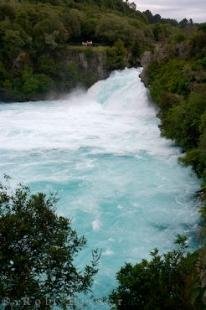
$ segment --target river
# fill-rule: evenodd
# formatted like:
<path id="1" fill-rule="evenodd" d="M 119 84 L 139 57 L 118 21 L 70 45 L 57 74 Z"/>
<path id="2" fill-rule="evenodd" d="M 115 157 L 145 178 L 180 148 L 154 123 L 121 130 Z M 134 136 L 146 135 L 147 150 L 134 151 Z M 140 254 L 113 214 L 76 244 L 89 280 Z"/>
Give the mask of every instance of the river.
<path id="1" fill-rule="evenodd" d="M 178 162 L 180 151 L 171 141 L 161 137 L 158 126 L 159 122 L 154 106 L 150 102 L 147 91 L 139 77 L 140 69 L 126 69 L 119 72 L 114 72 L 108 79 L 98 82 L 87 91 L 77 90 L 61 100 L 5 104 L 0 104 L 0 172 L 11 176 L 14 182 L 20 181 L 31 186 L 33 191 L 58 192 L 59 200 L 57 208 L 58 213 L 71 218 L 73 226 L 88 239 L 88 246 L 79 256 L 76 263 L 88 262 L 92 248 L 102 248 L 102 254 L 99 273 L 94 284 L 94 293 L 97 298 L 108 294 L 115 285 L 115 274 L 125 262 L 136 262 L 148 256 L 149 252 L 156 247 L 163 251 L 172 249 L 175 236 L 179 233 L 187 233 L 192 246 L 192 234 L 196 230 L 199 218 L 196 201 L 192 198 L 200 183 L 190 169 L 181 166 Z M 99 305 L 96 309 L 107 308 Z"/>

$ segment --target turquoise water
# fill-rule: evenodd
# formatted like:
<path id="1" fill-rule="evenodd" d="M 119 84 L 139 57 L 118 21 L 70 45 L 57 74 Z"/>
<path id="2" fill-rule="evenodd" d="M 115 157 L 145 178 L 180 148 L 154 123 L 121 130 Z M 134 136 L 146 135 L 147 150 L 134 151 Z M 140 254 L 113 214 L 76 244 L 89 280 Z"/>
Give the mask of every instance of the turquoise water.
<path id="1" fill-rule="evenodd" d="M 115 72 L 106 80 L 98 82 L 86 92 L 78 90 L 61 100 L 29 103 L 0 104 L 0 175 L 7 174 L 13 177 L 13 181 L 21 181 L 31 186 L 34 191 L 57 191 L 60 198 L 57 209 L 58 213 L 72 218 L 73 226 L 88 239 L 88 248 L 82 252 L 77 261 L 81 264 L 90 260 L 91 248 L 102 248 L 102 255 L 99 273 L 95 280 L 94 293 L 97 298 L 107 295 L 115 285 L 115 274 L 126 261 L 135 262 L 145 257 L 155 247 L 165 250 L 172 249 L 173 241 L 177 233 L 188 233 L 192 245 L 192 232 L 196 231 L 198 220 L 197 202 L 192 197 L 199 187 L 199 183 L 191 169 L 180 166 L 177 161 L 180 151 L 172 142 L 161 137 L 158 127 L 159 122 L 156 116 L 156 111 L 149 101 L 147 92 L 139 77 L 140 70 L 132 69 L 126 69 L 120 72 Z M 95 309 L 105 309 L 108 307 L 99 304 Z"/>

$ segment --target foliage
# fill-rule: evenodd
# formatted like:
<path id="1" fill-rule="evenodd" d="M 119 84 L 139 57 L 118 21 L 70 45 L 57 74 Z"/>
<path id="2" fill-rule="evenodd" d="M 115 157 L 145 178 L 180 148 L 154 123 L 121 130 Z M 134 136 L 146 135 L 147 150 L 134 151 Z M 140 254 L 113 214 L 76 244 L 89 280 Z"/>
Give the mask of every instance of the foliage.
<path id="1" fill-rule="evenodd" d="M 127 47 L 132 45 L 138 37 L 140 40 L 140 35 L 141 31 L 140 30 L 144 29 L 144 25 L 141 23 L 132 19 L 124 18 L 117 16 L 113 14 L 108 14 L 103 16 L 102 17 L 99 21 L 96 30 L 96 36 L 98 39 L 98 41 L 108 44 L 114 44 L 114 42 L 118 40 L 116 39 L 121 39 Z M 143 32 L 142 35 L 143 37 Z"/>
<path id="2" fill-rule="evenodd" d="M 168 24 L 174 26 L 178 26 L 178 25 L 184 28 L 185 27 L 192 25 L 193 25 L 193 23 L 192 19 L 188 20 L 185 18 L 179 22 L 175 19 L 169 18 L 163 18 L 158 14 L 153 15 L 151 11 L 149 10 L 145 10 L 147 11 L 143 12 L 146 17 L 147 17 L 148 21 L 152 24 L 160 24 L 160 23 L 164 24 Z"/>
<path id="3" fill-rule="evenodd" d="M 163 63 L 160 67 L 159 63 L 153 63 L 149 69 L 150 73 L 149 77 L 151 81 L 151 92 L 152 96 L 160 105 L 165 103 L 161 99 L 164 93 L 172 93 L 185 96 L 184 95 L 188 94 L 189 90 L 189 83 L 192 78 L 192 74 L 187 68 L 187 63 L 183 60 L 176 59 L 172 59 L 167 62 Z"/>
<path id="4" fill-rule="evenodd" d="M 11 302 L 27 297 L 33 303 L 35 298 L 41 300 L 43 308 L 49 308 L 44 304 L 46 297 L 51 300 L 55 298 L 55 302 L 62 307 L 68 303 L 70 298 L 81 292 L 86 293 L 91 286 L 93 278 L 97 271 L 98 253 L 99 252 L 95 251 L 91 263 L 81 268 L 75 266 L 74 260 L 79 251 L 86 246 L 86 241 L 84 237 L 79 237 L 74 229 L 72 229 L 70 220 L 56 214 L 54 208 L 57 201 L 54 195 L 47 196 L 42 193 L 31 194 L 29 188 L 20 185 L 13 191 L 6 185 L 1 184 L 0 187 L 0 291 L 0 299 L 9 298 Z"/>
<path id="5" fill-rule="evenodd" d="M 127 53 L 123 43 L 121 40 L 118 40 L 111 49 L 109 49 L 107 53 L 108 55 L 107 60 L 109 68 L 113 69 L 111 70 L 119 69 L 123 69 L 125 66 L 127 62 L 126 57 L 127 57 L 126 53 Z"/>
<path id="6" fill-rule="evenodd" d="M 179 29 L 176 33 L 178 39 L 171 35 L 164 44 L 164 51 L 171 50 L 164 59 L 157 59 L 151 62 L 148 68 L 148 73 L 149 85 L 152 97 L 159 106 L 160 110 L 159 115 L 161 119 L 161 126 L 162 134 L 172 139 L 186 151 L 185 155 L 181 160 L 184 164 L 192 165 L 197 174 L 205 179 L 206 175 L 206 162 L 205 158 L 206 152 L 206 98 L 206 85 L 205 58 L 206 44 L 204 31 L 202 27 L 198 29 L 192 26 L 190 21 L 189 27 L 193 27 L 190 33 Z"/>
<path id="7" fill-rule="evenodd" d="M 169 110 L 163 118 L 162 123 L 163 133 L 170 138 L 176 140 L 177 143 L 185 149 L 192 149 L 198 146 L 199 140 L 201 134 L 201 130 L 200 126 L 202 114 L 206 111 L 206 100 L 205 95 L 197 93 L 191 93 L 188 98 L 188 99 L 173 107 Z"/>
<path id="8" fill-rule="evenodd" d="M 135 265 L 127 264 L 117 273 L 118 287 L 114 290 L 110 296 L 110 303 L 115 306 L 114 309 L 129 309 L 133 310 L 142 309 L 166 310 L 181 309 L 195 309 L 190 298 L 194 283 L 198 283 L 198 278 L 195 271 L 195 263 L 197 260 L 197 253 L 191 254 L 186 252 L 186 238 L 183 236 L 179 236 L 176 241 L 177 249 L 161 255 L 157 249 L 151 252 L 151 260 L 147 260 L 145 259 Z"/>

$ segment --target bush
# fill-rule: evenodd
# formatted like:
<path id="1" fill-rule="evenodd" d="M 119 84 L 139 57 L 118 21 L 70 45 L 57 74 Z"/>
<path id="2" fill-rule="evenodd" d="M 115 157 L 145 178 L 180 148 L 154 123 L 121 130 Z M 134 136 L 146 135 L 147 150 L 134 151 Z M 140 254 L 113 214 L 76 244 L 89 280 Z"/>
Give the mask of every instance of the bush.
<path id="1" fill-rule="evenodd" d="M 25 297 L 29 298 L 32 304 L 36 298 L 42 302 L 42 309 L 50 309 L 45 304 L 46 298 L 53 300 L 62 308 L 69 303 L 70 298 L 81 292 L 86 293 L 92 285 L 93 277 L 97 273 L 98 252 L 94 251 L 91 264 L 80 269 L 75 266 L 74 259 L 77 254 L 86 245 L 86 241 L 84 237 L 78 237 L 76 231 L 72 229 L 70 220 L 56 214 L 54 208 L 57 200 L 54 195 L 47 196 L 42 193 L 31 194 L 29 188 L 19 185 L 14 192 L 6 185 L 1 184 L 0 187 L 0 292 L 0 299 L 9 298 L 11 304 L 15 300 L 21 301 Z M 18 309 L 23 309 L 22 303 Z"/>
<path id="2" fill-rule="evenodd" d="M 114 45 L 112 48 L 108 49 L 107 54 L 107 64 L 109 69 L 112 70 L 121 69 L 125 68 L 127 62 L 126 57 L 126 50 L 122 41 L 120 40 L 118 40 Z"/>
<path id="3" fill-rule="evenodd" d="M 184 96 L 189 93 L 189 84 L 192 78 L 192 74 L 191 69 L 187 67 L 187 63 L 183 60 L 177 59 L 172 59 L 162 64 L 156 63 L 152 63 L 149 68 L 149 79 L 151 94 L 154 99 L 157 103 L 161 103 L 162 95 L 166 92 L 168 92 Z"/>
<path id="4" fill-rule="evenodd" d="M 168 137 L 175 140 L 182 147 L 187 150 L 198 146 L 200 134 L 201 134 L 200 128 L 201 122 L 201 118 L 202 114 L 206 111 L 206 99 L 204 94 L 195 93 L 191 93 L 188 99 L 184 101 L 178 105 L 170 109 L 162 119 L 162 126 L 164 134 Z"/>
<path id="5" fill-rule="evenodd" d="M 185 251 L 186 248 L 185 237 L 179 236 L 176 242 L 179 245 L 177 249 L 161 255 L 156 248 L 151 254 L 151 260 L 147 260 L 145 259 L 135 265 L 127 264 L 117 273 L 118 287 L 110 296 L 110 303 L 116 307 L 113 309 L 124 310 L 129 309 L 134 310 L 149 309 L 160 310 L 188 309 L 194 310 L 191 299 L 191 293 L 193 289 L 191 279 L 194 285 L 198 280 L 195 274 L 194 266 L 197 259 L 197 253 L 191 254 L 187 254 Z"/>

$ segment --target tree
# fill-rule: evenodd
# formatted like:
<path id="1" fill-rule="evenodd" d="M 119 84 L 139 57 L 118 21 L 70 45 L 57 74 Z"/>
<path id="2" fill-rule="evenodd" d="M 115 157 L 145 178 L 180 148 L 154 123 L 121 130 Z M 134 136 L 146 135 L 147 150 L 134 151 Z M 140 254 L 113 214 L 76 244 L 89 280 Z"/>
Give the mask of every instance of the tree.
<path id="1" fill-rule="evenodd" d="M 105 14 L 98 22 L 96 29 L 96 36 L 99 40 L 100 42 L 105 43 L 109 45 L 114 44 L 117 40 L 121 40 L 124 42 L 125 46 L 132 46 L 132 45 L 134 41 L 134 37 L 136 40 L 136 35 L 138 36 L 139 32 L 137 32 L 137 27 L 138 27 L 136 23 L 134 25 L 130 24 L 128 19 L 123 19 L 120 17 L 113 14 Z"/>
<path id="2" fill-rule="evenodd" d="M 129 6 L 132 10 L 136 11 L 136 4 L 133 2 L 129 4 Z"/>
<path id="3" fill-rule="evenodd" d="M 65 43 L 69 37 L 69 35 L 63 24 L 57 17 L 52 17 L 48 18 L 42 20 L 34 26 L 34 31 L 36 46 L 41 50 L 45 48 L 45 45 L 47 49 L 55 50 L 58 46 L 58 44 L 63 43 Z"/>
<path id="4" fill-rule="evenodd" d="M 30 300 L 31 306 L 37 299 L 41 301 L 43 309 L 51 309 L 45 305 L 46 298 L 54 300 L 62 308 L 69 303 L 69 299 L 73 297 L 78 293 L 86 293 L 92 284 L 93 278 L 97 271 L 97 265 L 99 258 L 98 250 L 93 251 L 93 256 L 91 263 L 80 269 L 75 266 L 74 259 L 80 250 L 86 245 L 86 241 L 84 237 L 78 237 L 76 231 L 72 229 L 70 220 L 56 214 L 54 208 L 57 201 L 55 195 L 46 196 L 42 193 L 31 194 L 29 188 L 19 185 L 13 192 L 7 184 L 0 184 L 0 293 L 0 299 L 9 298 L 12 304 L 17 300 L 22 302 L 25 297 Z M 22 303 L 17 309 L 23 309 Z"/>
<path id="5" fill-rule="evenodd" d="M 169 138 L 174 139 L 181 146 L 185 149 L 191 149 L 197 147 L 201 133 L 200 129 L 201 123 L 201 117 L 206 110 L 206 103 L 205 94 L 198 93 L 192 92 L 187 100 L 178 105 L 171 108 L 163 120 L 164 132 Z"/>
<path id="6" fill-rule="evenodd" d="M 120 40 L 116 41 L 113 47 L 107 50 L 109 51 L 107 53 L 108 59 L 107 58 L 108 66 L 111 70 L 122 69 L 126 66 L 126 50 L 122 41 L 123 40 Z"/>
<path id="7" fill-rule="evenodd" d="M 15 11 L 14 7 L 10 4 L 6 3 L 2 3 L 1 5 L 0 3 L 0 20 L 4 20 L 6 18 L 12 19 L 11 20 L 15 18 Z"/>
<path id="8" fill-rule="evenodd" d="M 75 9 L 71 9 L 71 10 L 65 12 L 63 16 L 64 25 L 68 33 L 71 33 L 71 38 L 74 39 L 79 39 L 81 35 L 81 26 L 82 20 L 84 16 L 80 11 Z"/>
<path id="9" fill-rule="evenodd" d="M 143 13 L 147 18 L 149 23 L 153 23 L 153 15 L 151 11 L 149 10 L 144 11 Z"/>
<path id="10" fill-rule="evenodd" d="M 151 252 L 151 260 L 147 260 L 145 259 L 133 266 L 131 264 L 127 264 L 118 272 L 117 277 L 119 284 L 118 288 L 110 295 L 110 300 L 111 304 L 116 306 L 115 309 L 124 310 L 122 309 L 139 310 L 143 309 L 148 310 L 152 309 L 157 310 L 163 310 L 186 309 L 184 310 L 194 309 L 190 299 L 191 295 L 192 285 L 198 283 L 198 277 L 194 271 L 195 262 L 197 261 L 197 253 L 192 254 L 186 253 L 186 240 L 185 236 L 178 236 L 176 243 L 178 248 L 163 255 L 160 255 L 157 249 Z"/>
<path id="11" fill-rule="evenodd" d="M 184 27 L 188 26 L 189 22 L 185 17 L 184 19 L 182 19 L 179 23 L 180 26 L 184 28 Z"/>

